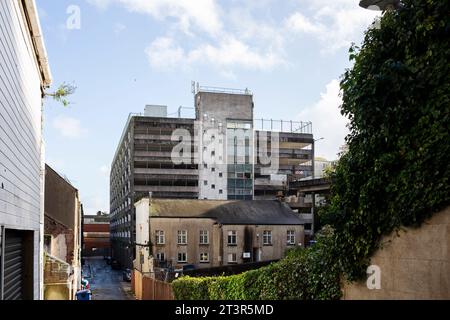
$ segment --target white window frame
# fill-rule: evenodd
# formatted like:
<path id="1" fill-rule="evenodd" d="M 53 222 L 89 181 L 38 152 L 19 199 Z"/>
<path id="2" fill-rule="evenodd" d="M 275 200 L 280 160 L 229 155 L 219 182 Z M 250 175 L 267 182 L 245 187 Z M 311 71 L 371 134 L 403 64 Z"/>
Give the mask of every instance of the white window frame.
<path id="1" fill-rule="evenodd" d="M 178 230 L 177 233 L 177 244 L 180 245 L 186 245 L 187 243 L 187 230 Z"/>
<path id="2" fill-rule="evenodd" d="M 165 261 L 165 253 L 163 252 L 158 252 L 156 255 L 156 259 L 159 261 Z M 161 259 L 162 256 L 164 259 Z"/>
<path id="3" fill-rule="evenodd" d="M 272 245 L 272 231 L 270 230 L 264 230 L 263 233 L 263 245 Z"/>
<path id="4" fill-rule="evenodd" d="M 199 244 L 204 245 L 210 244 L 209 243 L 209 231 L 207 230 L 200 230 L 199 239 Z"/>
<path id="5" fill-rule="evenodd" d="M 209 261 L 209 253 L 207 252 L 204 252 L 200 253 L 200 262 L 203 263 L 208 263 Z"/>
<path id="6" fill-rule="evenodd" d="M 290 245 L 295 245 L 295 230 L 287 230 L 287 244 Z"/>
<path id="7" fill-rule="evenodd" d="M 229 253 L 228 256 L 228 263 L 231 264 L 237 263 L 237 254 L 235 253 Z"/>
<path id="8" fill-rule="evenodd" d="M 156 243 L 157 245 L 161 245 L 165 244 L 165 232 L 162 230 L 157 230 L 155 231 Z"/>
<path id="9" fill-rule="evenodd" d="M 237 245 L 237 231 L 235 230 L 229 230 L 227 234 L 227 244 L 230 245 Z M 230 239 L 233 239 L 234 237 L 234 242 L 230 242 Z"/>
<path id="10" fill-rule="evenodd" d="M 177 257 L 177 262 L 180 263 L 187 263 L 187 253 L 185 252 L 178 252 Z M 184 255 L 185 260 L 184 258 L 184 260 L 180 260 L 180 255 Z"/>

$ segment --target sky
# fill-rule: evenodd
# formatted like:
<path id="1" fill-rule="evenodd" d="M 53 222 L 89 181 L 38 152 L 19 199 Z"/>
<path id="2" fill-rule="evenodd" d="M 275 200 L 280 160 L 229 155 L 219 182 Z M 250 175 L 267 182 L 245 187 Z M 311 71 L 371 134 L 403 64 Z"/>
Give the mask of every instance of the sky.
<path id="1" fill-rule="evenodd" d="M 198 81 L 199 85 L 243 89 L 248 88 L 254 93 L 254 118 L 312 121 L 314 137 L 322 140 L 316 141 L 316 155 L 331 160 L 335 159 L 347 133 L 347 121 L 340 113 L 339 106 L 341 102 L 339 85 L 340 77 L 351 64 L 348 58 L 348 50 L 352 42 L 360 44 L 367 29 L 379 13 L 360 8 L 356 0 L 227 0 L 36 0 L 53 78 L 51 91 L 64 82 L 75 85 L 78 89 L 70 98 L 71 104 L 67 107 L 47 99 L 44 103 L 44 132 L 47 163 L 70 181 L 79 190 L 86 214 L 95 214 L 98 210 L 109 212 L 109 175 L 110 165 L 129 113 L 142 113 L 146 104 L 168 105 L 169 114 L 176 112 L 179 106 L 192 107 L 191 81 Z M 192 113 L 186 108 L 181 116 L 191 117 Z"/>

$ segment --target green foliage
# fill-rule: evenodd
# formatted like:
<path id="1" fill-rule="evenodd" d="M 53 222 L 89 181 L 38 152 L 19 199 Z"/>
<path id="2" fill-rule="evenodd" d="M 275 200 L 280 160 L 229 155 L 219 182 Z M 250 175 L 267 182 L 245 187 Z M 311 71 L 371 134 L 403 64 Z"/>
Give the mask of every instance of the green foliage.
<path id="1" fill-rule="evenodd" d="M 70 103 L 67 97 L 71 95 L 76 91 L 76 86 L 64 83 L 60 85 L 56 91 L 52 93 L 45 93 L 45 96 L 50 97 L 52 97 L 54 100 L 63 104 L 63 106 L 67 107 Z"/>
<path id="2" fill-rule="evenodd" d="M 354 47 L 350 51 L 355 64 L 352 69 L 346 71 L 341 82 L 343 101 L 341 112 L 351 120 L 350 125 L 351 133 L 346 139 L 349 150 L 340 160 L 333 176 L 332 192 L 333 196 L 327 215 L 336 231 L 335 249 L 339 252 L 341 268 L 349 279 L 356 279 L 364 274 L 370 256 L 377 247 L 380 237 L 402 226 L 417 226 L 435 212 L 449 204 L 449 164 L 448 157 L 450 153 L 449 136 L 450 92 L 450 21 L 449 17 L 450 5 L 449 1 L 434 1 L 404 0 L 405 8 L 399 12 L 387 12 L 381 20 L 381 28 L 367 31 L 364 43 L 361 49 Z"/>
<path id="3" fill-rule="evenodd" d="M 362 48 L 354 46 L 350 49 L 350 59 L 354 61 L 353 68 L 346 71 L 342 79 L 343 102 L 341 113 L 350 119 L 350 133 L 346 140 L 348 150 L 341 158 L 332 174 L 332 195 L 330 205 L 320 213 L 320 219 L 330 225 L 324 227 L 316 239 L 317 243 L 308 249 L 292 251 L 281 261 L 259 269 L 228 277 L 206 278 L 182 278 L 174 282 L 175 295 L 179 299 L 187 299 L 197 295 L 209 299 L 337 299 L 341 296 L 340 279 L 356 280 L 364 275 L 371 256 L 378 246 L 382 235 L 387 234 L 402 226 L 418 226 L 434 213 L 449 205 L 450 147 L 449 140 L 450 90 L 450 2 L 437 0 L 403 0 L 405 8 L 398 12 L 386 12 L 381 19 L 381 27 L 367 30 Z"/>
<path id="4" fill-rule="evenodd" d="M 283 260 L 255 270 L 251 270 L 237 275 L 214 277 L 185 277 L 175 280 L 172 284 L 176 299 L 248 300 L 272 300 L 325 299 L 336 299 L 340 297 L 340 288 L 339 273 L 335 262 L 337 257 L 330 255 L 333 251 L 327 250 L 333 238 L 333 231 L 331 227 L 325 227 L 318 236 L 318 244 L 307 249 L 297 249 L 289 251 Z"/>

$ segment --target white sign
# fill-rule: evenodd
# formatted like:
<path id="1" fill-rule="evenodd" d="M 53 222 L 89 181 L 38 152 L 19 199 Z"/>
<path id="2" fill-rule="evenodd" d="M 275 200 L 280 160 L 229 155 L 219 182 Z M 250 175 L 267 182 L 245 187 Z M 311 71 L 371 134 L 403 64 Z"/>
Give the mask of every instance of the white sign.
<path id="1" fill-rule="evenodd" d="M 250 258 L 251 256 L 249 252 L 244 252 L 243 254 L 243 258 Z"/>

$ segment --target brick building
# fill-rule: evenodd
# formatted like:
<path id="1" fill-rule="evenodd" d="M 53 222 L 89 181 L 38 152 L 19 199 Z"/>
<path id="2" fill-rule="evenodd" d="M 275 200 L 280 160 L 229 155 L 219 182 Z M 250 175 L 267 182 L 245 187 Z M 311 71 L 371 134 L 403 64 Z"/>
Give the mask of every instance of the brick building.
<path id="1" fill-rule="evenodd" d="M 44 224 L 44 250 L 45 254 L 44 269 L 44 299 L 49 300 L 73 300 L 76 292 L 80 288 L 81 274 L 81 214 L 82 208 L 77 189 L 71 185 L 69 181 L 61 176 L 54 170 L 50 166 L 46 165 L 45 178 L 45 198 L 44 205 L 45 209 Z"/>
<path id="2" fill-rule="evenodd" d="M 110 256 L 111 252 L 110 235 L 110 230 L 109 215 L 99 212 L 94 216 L 84 216 L 83 221 L 82 234 L 83 232 L 82 255 L 83 257 L 102 256 Z"/>

